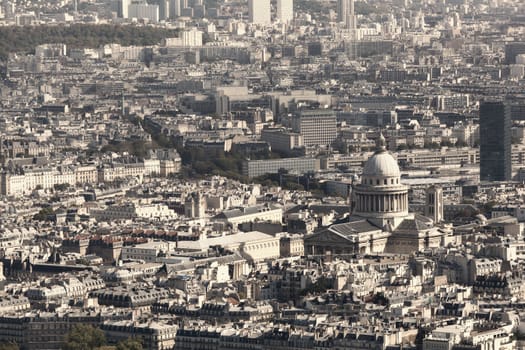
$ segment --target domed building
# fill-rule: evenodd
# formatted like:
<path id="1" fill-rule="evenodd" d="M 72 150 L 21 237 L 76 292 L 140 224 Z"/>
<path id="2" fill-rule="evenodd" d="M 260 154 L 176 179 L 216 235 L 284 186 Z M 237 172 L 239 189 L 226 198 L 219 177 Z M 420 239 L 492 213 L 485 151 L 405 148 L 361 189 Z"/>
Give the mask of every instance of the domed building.
<path id="1" fill-rule="evenodd" d="M 310 255 L 337 254 L 363 254 L 388 253 L 407 254 L 429 248 L 435 248 L 443 245 L 446 232 L 435 225 L 433 219 L 417 214 L 409 213 L 408 202 L 408 186 L 401 184 L 401 174 L 397 161 L 386 149 L 384 136 L 380 134 L 375 152 L 364 165 L 360 183 L 354 186 L 352 196 L 352 211 L 348 222 L 333 225 L 317 233 L 305 238 L 305 253 Z M 441 206 L 433 204 L 436 208 Z"/>
<path id="2" fill-rule="evenodd" d="M 355 186 L 353 199 L 354 205 L 353 215 L 365 218 L 375 225 L 386 230 L 391 230 L 399 225 L 408 215 L 408 187 L 401 184 L 401 174 L 397 161 L 386 150 L 384 137 L 381 135 L 378 141 L 377 149 L 373 156 L 369 158 L 364 167 L 361 179 L 361 183 Z"/>

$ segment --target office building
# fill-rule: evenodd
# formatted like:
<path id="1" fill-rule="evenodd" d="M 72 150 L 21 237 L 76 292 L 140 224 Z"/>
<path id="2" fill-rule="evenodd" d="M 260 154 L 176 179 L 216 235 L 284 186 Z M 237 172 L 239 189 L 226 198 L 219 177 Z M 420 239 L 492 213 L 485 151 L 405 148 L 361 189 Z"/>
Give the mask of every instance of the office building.
<path id="1" fill-rule="evenodd" d="M 317 172 L 320 168 L 320 160 L 315 158 L 284 158 L 280 159 L 250 160 L 244 161 L 242 167 L 242 175 L 249 177 L 256 177 L 268 174 L 277 174 L 281 170 L 285 170 L 291 174 L 304 174 L 310 172 Z"/>
<path id="2" fill-rule="evenodd" d="M 294 132 L 299 133 L 303 138 L 304 146 L 329 146 L 334 142 L 337 137 L 337 120 L 336 113 L 331 110 L 327 109 L 325 110 L 306 110 L 300 111 L 293 116 L 292 121 L 292 127 Z"/>
<path id="3" fill-rule="evenodd" d="M 172 19 L 179 17 L 181 14 L 181 0 L 169 0 L 169 18 Z"/>
<path id="4" fill-rule="evenodd" d="M 292 21 L 293 21 L 294 15 L 293 5 L 293 0 L 277 0 L 277 20 L 283 23 L 288 23 Z"/>
<path id="5" fill-rule="evenodd" d="M 525 42 L 513 42 L 505 45 L 505 64 L 509 65 L 512 64 L 517 64 L 516 59 L 518 55 L 525 54 Z"/>
<path id="6" fill-rule="evenodd" d="M 187 47 L 195 47 L 202 46 L 203 44 L 203 33 L 200 31 L 194 28 L 190 30 L 183 31 L 181 35 L 182 42 L 182 46 Z"/>
<path id="7" fill-rule="evenodd" d="M 129 11 L 128 13 L 130 18 L 135 18 L 141 20 L 145 19 L 151 22 L 159 22 L 159 5 L 152 5 L 144 3 L 139 2 L 135 2 L 128 6 Z"/>
<path id="8" fill-rule="evenodd" d="M 165 20 L 169 18 L 170 14 L 170 10 L 169 8 L 170 4 L 169 0 L 157 0 L 156 4 L 158 4 L 159 8 L 159 20 Z"/>
<path id="9" fill-rule="evenodd" d="M 511 179 L 511 118 L 510 107 L 507 103 L 501 102 L 483 102 L 480 106 L 480 177 L 481 181 L 506 181 Z"/>
<path id="10" fill-rule="evenodd" d="M 271 4 L 270 0 L 248 0 L 249 18 L 249 22 L 254 24 L 258 24 L 265 25 L 271 24 Z"/>
<path id="11" fill-rule="evenodd" d="M 128 18 L 129 16 L 129 6 L 131 2 L 130 0 L 119 0 L 118 3 L 118 16 L 121 18 Z"/>
<path id="12" fill-rule="evenodd" d="M 263 129 L 261 132 L 261 140 L 266 141 L 270 145 L 272 150 L 282 152 L 289 152 L 303 147 L 303 139 L 301 135 L 297 133 L 289 132 L 287 130 L 281 129 L 270 128 L 268 129 Z"/>
<path id="13" fill-rule="evenodd" d="M 354 4 L 354 0 L 338 0 L 337 12 L 338 18 L 338 23 L 344 23 L 345 27 L 349 29 L 357 29 L 357 18 L 355 14 Z"/>

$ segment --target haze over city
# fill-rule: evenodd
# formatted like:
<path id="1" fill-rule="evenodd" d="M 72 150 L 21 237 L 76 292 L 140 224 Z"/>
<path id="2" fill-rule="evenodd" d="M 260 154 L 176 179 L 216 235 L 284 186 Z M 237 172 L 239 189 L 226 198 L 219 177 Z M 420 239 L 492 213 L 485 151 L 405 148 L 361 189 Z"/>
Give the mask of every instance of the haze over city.
<path id="1" fill-rule="evenodd" d="M 0 0 L 0 350 L 200 350 L 365 350 L 525 350 L 525 210 L 525 1 L 515 0 Z"/>

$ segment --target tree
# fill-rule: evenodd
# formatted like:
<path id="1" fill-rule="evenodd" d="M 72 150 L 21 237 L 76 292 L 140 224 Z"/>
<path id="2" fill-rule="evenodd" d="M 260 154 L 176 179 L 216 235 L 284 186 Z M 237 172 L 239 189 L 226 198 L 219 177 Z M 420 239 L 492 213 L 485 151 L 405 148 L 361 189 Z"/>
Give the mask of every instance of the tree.
<path id="1" fill-rule="evenodd" d="M 90 325 L 84 324 L 78 324 L 73 327 L 70 332 L 66 335 L 65 340 L 64 350 L 94 350 L 106 344 L 105 336 L 103 331 Z"/>
<path id="2" fill-rule="evenodd" d="M 119 342 L 116 347 L 116 350 L 142 350 L 143 348 L 141 339 L 133 338 L 129 338 L 127 339 Z"/>
<path id="3" fill-rule="evenodd" d="M 0 343 L 0 350 L 19 350 L 19 346 L 15 343 L 7 342 L 9 343 Z"/>
<path id="4" fill-rule="evenodd" d="M 33 216 L 33 220 L 41 221 L 45 221 L 49 220 L 51 216 L 55 213 L 52 207 L 49 206 L 42 209 L 38 213 Z"/>
<path id="5" fill-rule="evenodd" d="M 61 184 L 55 184 L 54 186 L 54 190 L 57 191 L 64 191 L 68 189 L 70 185 L 67 183 L 63 183 Z"/>
<path id="6" fill-rule="evenodd" d="M 117 43 L 124 46 L 137 45 L 141 46 L 158 44 L 164 38 L 177 36 L 178 30 L 149 27 L 137 26 L 96 25 L 86 24 L 73 24 L 68 26 L 44 25 L 36 27 L 31 26 L 17 27 L 0 27 L 0 61 L 5 61 L 10 52 L 31 52 L 35 46 L 46 43 L 63 43 L 69 46 L 77 48 L 96 47 L 109 43 Z"/>

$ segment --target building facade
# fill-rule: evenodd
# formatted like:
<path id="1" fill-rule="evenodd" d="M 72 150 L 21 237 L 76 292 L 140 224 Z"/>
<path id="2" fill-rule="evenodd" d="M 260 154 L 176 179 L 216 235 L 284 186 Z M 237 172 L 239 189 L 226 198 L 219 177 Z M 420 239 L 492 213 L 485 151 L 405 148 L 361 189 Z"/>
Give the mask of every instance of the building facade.
<path id="1" fill-rule="evenodd" d="M 427 249 L 440 247 L 443 243 L 446 232 L 435 226 L 432 219 L 408 212 L 408 186 L 402 184 L 400 171 L 397 162 L 386 150 L 384 137 L 381 135 L 377 143 L 377 150 L 368 160 L 364 167 L 360 183 L 353 187 L 352 212 L 347 222 L 333 225 L 321 231 L 305 237 L 305 254 L 322 256 L 335 255 L 389 253 L 398 254 L 409 254 Z M 435 201 L 440 201 L 443 197 L 435 196 Z M 433 203 L 437 207 L 442 207 L 442 203 Z"/>
<path id="2" fill-rule="evenodd" d="M 277 20 L 283 23 L 288 23 L 292 21 L 293 21 L 294 15 L 293 5 L 293 0 L 277 0 Z"/>
<path id="3" fill-rule="evenodd" d="M 267 174 L 276 174 L 282 169 L 294 174 L 304 174 L 310 172 L 317 172 L 320 168 L 320 160 L 315 158 L 283 158 L 281 159 L 255 160 L 248 160 L 243 162 L 242 175 L 249 177 L 256 177 Z"/>
<path id="4" fill-rule="evenodd" d="M 505 102 L 483 102 L 480 106 L 480 179 L 483 181 L 507 181 L 511 179 L 511 119 L 510 108 Z"/>
<path id="5" fill-rule="evenodd" d="M 336 113 L 331 110 L 328 109 L 324 110 L 303 110 L 295 114 L 292 120 L 292 129 L 303 136 L 303 141 L 305 146 L 329 146 L 337 139 L 337 120 Z"/>
<path id="6" fill-rule="evenodd" d="M 337 14 L 338 16 L 338 22 L 344 23 L 345 27 L 349 29 L 356 29 L 357 25 L 357 18 L 355 14 L 354 5 L 354 0 L 338 0 Z"/>
<path id="7" fill-rule="evenodd" d="M 249 16 L 249 22 L 253 24 L 267 25 L 271 24 L 271 4 L 270 0 L 248 0 Z"/>

